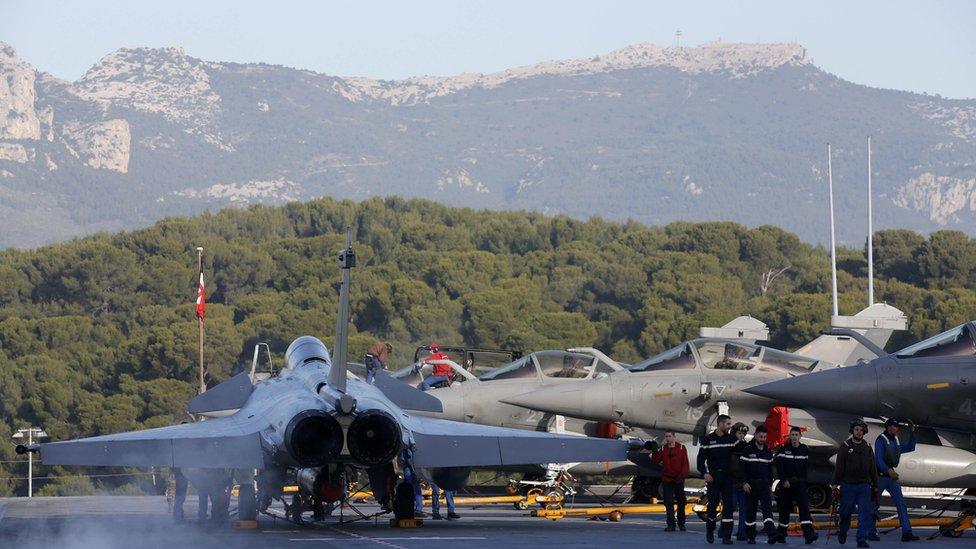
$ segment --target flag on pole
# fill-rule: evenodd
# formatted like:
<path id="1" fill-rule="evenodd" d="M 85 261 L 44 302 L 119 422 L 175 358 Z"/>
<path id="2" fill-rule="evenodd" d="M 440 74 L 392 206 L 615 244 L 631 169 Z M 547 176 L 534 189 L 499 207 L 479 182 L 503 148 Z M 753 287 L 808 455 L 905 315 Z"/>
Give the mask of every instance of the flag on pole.
<path id="1" fill-rule="evenodd" d="M 203 320 L 205 316 L 206 308 L 206 297 L 203 273 L 201 269 L 199 276 L 199 282 L 196 303 L 196 315 L 198 319 Z"/>

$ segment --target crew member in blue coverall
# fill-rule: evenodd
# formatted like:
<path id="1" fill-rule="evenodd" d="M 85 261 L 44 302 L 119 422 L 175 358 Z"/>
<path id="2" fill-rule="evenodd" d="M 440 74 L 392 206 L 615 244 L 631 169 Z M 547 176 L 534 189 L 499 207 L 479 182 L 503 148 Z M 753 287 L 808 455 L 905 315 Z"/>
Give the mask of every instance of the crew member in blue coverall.
<path id="1" fill-rule="evenodd" d="M 900 462 L 900 454 L 912 452 L 916 449 L 915 425 L 911 422 L 907 423 L 910 428 L 907 439 L 903 443 L 899 437 L 900 425 L 894 418 L 889 418 L 885 423 L 885 431 L 878 436 L 875 442 L 874 451 L 879 477 L 878 491 L 880 496 L 884 491 L 888 492 L 896 508 L 902 531 L 902 541 L 916 541 L 920 538 L 913 534 L 907 509 L 896 469 Z M 880 540 L 876 527 L 873 523 L 868 539 Z"/>

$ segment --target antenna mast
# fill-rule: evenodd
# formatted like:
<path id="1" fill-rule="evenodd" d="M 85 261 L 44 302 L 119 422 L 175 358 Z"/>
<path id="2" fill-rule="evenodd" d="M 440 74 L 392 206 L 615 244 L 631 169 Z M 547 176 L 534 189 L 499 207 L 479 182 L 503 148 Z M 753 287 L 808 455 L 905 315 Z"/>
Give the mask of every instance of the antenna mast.
<path id="1" fill-rule="evenodd" d="M 828 177 L 829 205 L 830 237 L 831 275 L 832 293 L 832 314 L 834 317 L 839 316 L 838 307 L 837 284 L 836 257 L 835 230 L 833 193 L 832 176 L 831 147 L 829 143 L 827 145 Z"/>
<path id="2" fill-rule="evenodd" d="M 873 263 L 873 224 L 872 201 L 872 159 L 871 138 L 870 134 L 867 138 L 867 202 L 868 224 L 867 247 L 868 279 L 868 306 L 874 305 Z"/>

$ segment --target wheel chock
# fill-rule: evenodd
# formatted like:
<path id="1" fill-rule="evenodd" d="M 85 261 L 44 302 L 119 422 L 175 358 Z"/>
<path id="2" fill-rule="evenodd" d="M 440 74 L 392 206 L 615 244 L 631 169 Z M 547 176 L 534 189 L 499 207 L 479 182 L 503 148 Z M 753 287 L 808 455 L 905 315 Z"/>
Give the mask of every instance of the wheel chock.
<path id="1" fill-rule="evenodd" d="M 399 519 L 393 518 L 389 520 L 391 526 L 397 528 L 419 528 L 423 526 L 423 520 L 414 518 L 412 519 Z"/>

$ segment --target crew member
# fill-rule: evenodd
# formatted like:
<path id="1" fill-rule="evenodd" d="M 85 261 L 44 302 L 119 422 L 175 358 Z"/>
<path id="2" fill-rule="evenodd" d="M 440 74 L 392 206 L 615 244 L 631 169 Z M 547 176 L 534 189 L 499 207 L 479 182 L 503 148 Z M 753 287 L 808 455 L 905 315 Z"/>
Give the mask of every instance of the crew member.
<path id="1" fill-rule="evenodd" d="M 811 544 L 818 539 L 818 534 L 814 530 L 808 502 L 807 485 L 807 466 L 809 458 L 809 454 L 807 446 L 801 442 L 802 430 L 796 426 L 791 426 L 787 443 L 779 449 L 774 458 L 774 462 L 779 478 L 777 506 L 779 510 L 779 521 L 776 541 L 786 543 L 791 511 L 795 504 L 798 509 L 799 520 L 806 544 Z"/>
<path id="2" fill-rule="evenodd" d="M 685 520 L 685 513 L 686 499 L 684 491 L 684 482 L 689 474 L 689 462 L 686 448 L 682 444 L 677 442 L 674 431 L 666 431 L 665 436 L 665 444 L 652 454 L 652 462 L 662 467 L 661 476 L 661 483 L 667 515 L 667 526 L 664 530 L 674 532 L 676 527 L 682 531 L 686 531 Z M 675 515 L 675 504 L 677 504 L 677 521 Z"/>
<path id="3" fill-rule="evenodd" d="M 858 507 L 857 547 L 868 548 L 868 535 L 873 521 L 874 507 L 871 502 L 878 485 L 878 476 L 877 467 L 871 446 L 863 439 L 867 432 L 867 425 L 862 419 L 855 419 L 850 426 L 851 437 L 841 444 L 838 449 L 835 469 L 832 483 L 836 488 L 839 484 L 841 500 L 839 512 L 839 526 L 838 541 L 842 544 L 846 542 L 854 505 Z"/>
<path id="4" fill-rule="evenodd" d="M 743 489 L 747 495 L 746 519 L 748 543 L 754 545 L 757 532 L 757 510 L 761 507 L 763 515 L 763 530 L 771 544 L 775 542 L 775 522 L 773 518 L 771 504 L 771 485 L 773 477 L 773 453 L 766 444 L 767 432 L 765 425 L 758 425 L 751 442 L 746 445 L 739 457 L 739 464 L 738 473 L 743 482 Z"/>
<path id="5" fill-rule="evenodd" d="M 731 535 L 733 519 L 733 448 L 736 443 L 736 437 L 729 432 L 732 422 L 728 415 L 720 414 L 717 419 L 716 429 L 704 437 L 701 442 L 697 460 L 697 468 L 703 476 L 707 486 L 707 507 L 706 540 L 710 543 L 714 542 L 716 523 L 716 511 L 720 500 L 722 504 L 722 515 L 719 536 L 724 544 L 732 544 Z"/>
<path id="6" fill-rule="evenodd" d="M 364 363 L 366 367 L 366 383 L 372 383 L 376 372 L 380 370 L 385 370 L 387 366 L 389 355 L 392 351 L 392 345 L 388 342 L 381 342 L 377 341 L 367 349 L 364 359 Z"/>
<path id="7" fill-rule="evenodd" d="M 435 520 L 441 520 L 442 516 L 440 513 L 440 500 L 441 490 L 437 484 L 430 482 L 430 487 L 432 491 L 432 503 L 431 501 L 432 517 Z M 456 513 L 453 491 L 447 490 L 443 490 L 448 510 L 447 516 L 448 520 L 460 519 L 460 515 Z"/>
<path id="8" fill-rule="evenodd" d="M 733 491 L 734 509 L 738 514 L 738 521 L 736 531 L 736 539 L 740 541 L 744 541 L 748 538 L 746 522 L 746 494 L 742 488 L 742 483 L 738 482 L 734 484 Z M 736 453 L 741 455 L 741 450 L 746 445 L 745 438 L 750 428 L 745 423 L 737 422 L 732 426 L 732 432 L 736 438 Z M 738 459 L 733 459 L 734 466 L 738 466 Z"/>
<path id="9" fill-rule="evenodd" d="M 187 494 L 188 481 L 179 468 L 174 468 L 172 472 L 174 481 L 173 516 L 176 521 L 180 522 L 184 520 L 184 509 L 183 509 Z"/>
<path id="10" fill-rule="evenodd" d="M 453 375 L 453 371 L 450 365 L 446 364 L 435 364 L 432 364 L 432 375 L 428 376 L 422 383 L 420 389 L 426 391 L 438 383 L 449 383 Z M 440 347 L 435 343 L 430 343 L 426 348 L 432 353 L 424 359 L 424 363 L 429 363 L 433 361 L 444 360 L 450 359 L 448 355 L 440 350 Z"/>
<path id="11" fill-rule="evenodd" d="M 414 501 L 414 512 L 416 518 L 425 518 L 426 516 L 423 510 L 423 495 L 419 477 L 417 475 L 412 465 L 412 451 L 408 448 L 403 450 L 401 460 L 404 477 L 405 482 L 410 483 L 413 489 Z"/>
<path id="12" fill-rule="evenodd" d="M 916 447 L 915 425 L 911 422 L 908 423 L 910 429 L 906 441 L 902 442 L 899 437 L 900 425 L 895 419 L 889 418 L 885 423 L 885 431 L 877 437 L 874 448 L 875 460 L 879 475 L 878 490 L 879 497 L 884 491 L 888 492 L 896 508 L 902 531 L 902 541 L 907 542 L 920 540 L 917 536 L 913 534 L 897 471 L 901 454 L 913 452 Z M 869 539 L 874 539 L 877 535 L 876 525 L 872 524 Z"/>

